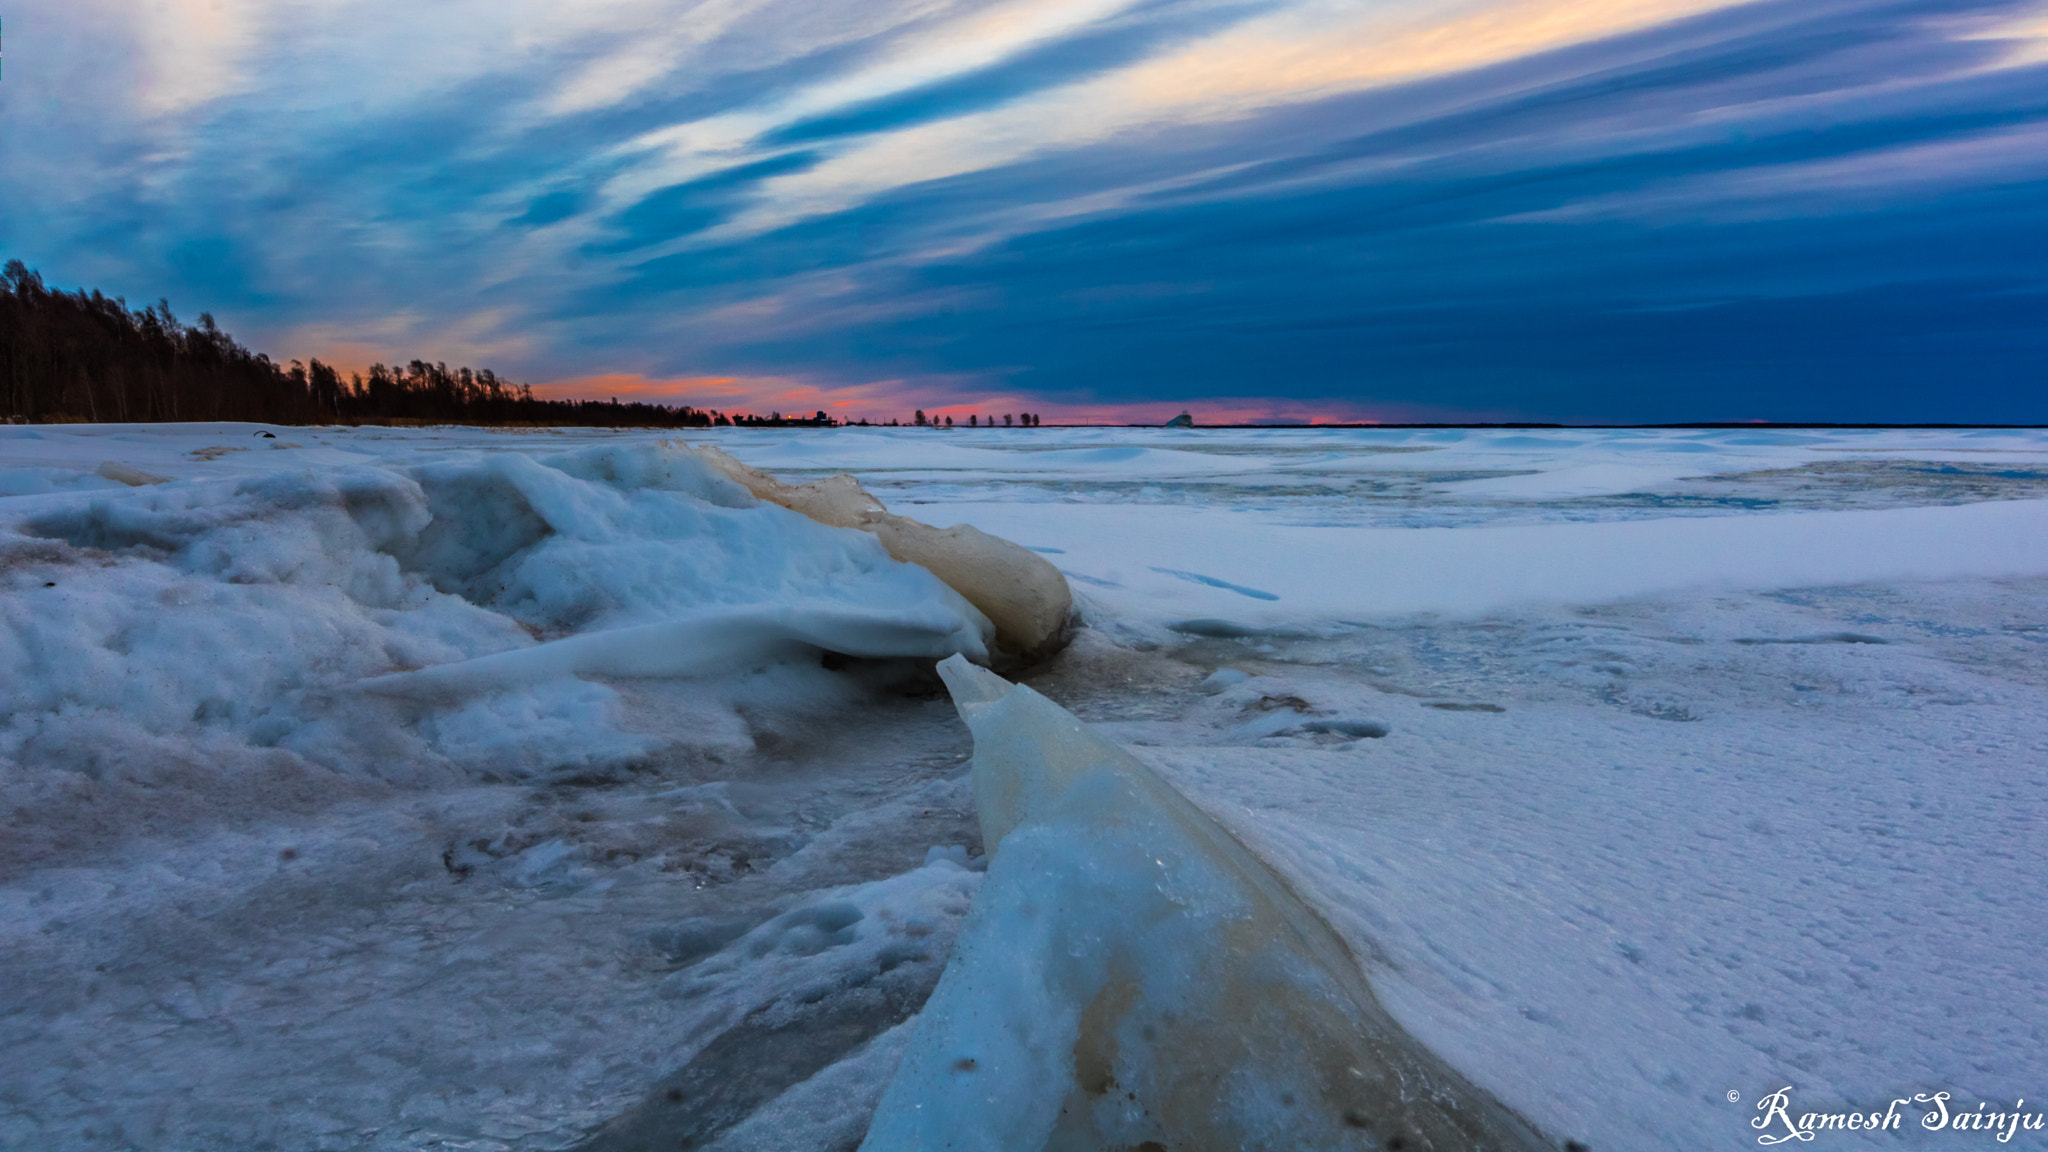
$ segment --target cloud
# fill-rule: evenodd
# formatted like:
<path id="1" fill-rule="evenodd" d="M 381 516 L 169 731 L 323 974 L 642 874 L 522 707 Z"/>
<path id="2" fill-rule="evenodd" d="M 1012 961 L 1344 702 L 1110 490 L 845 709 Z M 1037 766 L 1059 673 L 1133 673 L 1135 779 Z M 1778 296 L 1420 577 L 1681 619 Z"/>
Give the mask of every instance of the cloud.
<path id="1" fill-rule="evenodd" d="M 792 152 L 727 169 L 653 191 L 607 221 L 623 232 L 624 238 L 599 248 L 606 252 L 622 252 L 708 228 L 725 218 L 752 189 L 773 177 L 798 172 L 817 164 L 819 157 L 815 152 Z"/>
<path id="2" fill-rule="evenodd" d="M 1035 44 L 1013 56 L 972 71 L 796 120 L 764 134 L 762 143 L 773 146 L 889 131 L 1005 105 L 1018 99 L 1138 63 L 1167 46 L 1240 21 L 1257 10 L 1248 6 L 1185 10 L 1185 6 L 1156 3 L 1143 10 L 1073 34 Z"/>
<path id="3" fill-rule="evenodd" d="M 2037 370 L 2048 335 L 2048 60 L 2029 56 L 2044 18 L 2036 0 L 1631 0 L 1408 0 L 1386 5 L 1283 0 L 1252 6 L 1165 0 L 896 0 L 827 9 L 791 0 L 626 0 L 576 7 L 455 0 L 444 6 L 237 0 L 209 68 L 169 102 L 101 84 L 71 106 L 11 74 L 0 99 L 0 243 L 52 277 L 216 313 L 231 330 L 281 356 L 389 343 L 385 358 L 481 359 L 521 379 L 664 381 L 742 390 L 727 406 L 794 409 L 1002 404 L 1008 410 L 1140 413 L 1202 401 L 1233 412 L 1482 414 L 1565 419 L 2048 419 Z M 35 14 L 50 77 L 157 68 L 154 46 L 96 38 L 87 6 Z"/>

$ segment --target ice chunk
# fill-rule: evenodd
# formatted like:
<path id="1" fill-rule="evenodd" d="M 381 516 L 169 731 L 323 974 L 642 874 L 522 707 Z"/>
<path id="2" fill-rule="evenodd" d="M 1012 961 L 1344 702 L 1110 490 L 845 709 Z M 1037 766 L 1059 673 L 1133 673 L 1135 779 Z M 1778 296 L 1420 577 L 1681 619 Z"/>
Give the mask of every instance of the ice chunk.
<path id="1" fill-rule="evenodd" d="M 1224 668 L 1216 671 L 1204 679 L 1198 687 L 1207 693 L 1212 695 L 1222 692 L 1250 680 L 1250 674 L 1238 669 Z"/>
<path id="2" fill-rule="evenodd" d="M 171 482 L 167 478 L 155 475 L 112 461 L 105 461 L 96 470 L 96 474 L 103 478 L 132 487 L 140 487 Z"/>
<path id="3" fill-rule="evenodd" d="M 818 667 L 818 649 L 864 657 L 987 657 L 988 620 L 932 572 L 892 559 L 873 535 L 831 528 L 758 500 L 702 460 L 650 444 L 609 445 L 548 455 L 441 453 L 407 469 L 357 464 L 132 488 L 74 469 L 86 490 L 36 498 L 0 511 L 0 763 L 27 755 L 38 769 L 75 768 L 100 778 L 142 781 L 176 770 L 219 787 L 282 756 L 345 775 L 424 784 L 454 771 L 510 780 L 609 770 L 669 747 L 746 744 L 742 696 L 790 709 L 792 668 Z M 620 692 L 580 677 L 689 677 L 726 673 L 675 698 L 694 721 L 664 720 L 658 735 L 625 720 Z M 0 771 L 0 802 L 16 782 Z M 788 656 L 793 666 L 752 676 Z"/>
<path id="4" fill-rule="evenodd" d="M 1173 1148 L 1537 1149 L 1546 1146 L 1529 1126 L 1409 1037 L 1380 1006 L 1343 941 L 1285 882 L 1222 827 L 1147 768 L 1039 694 L 955 658 L 939 666 L 976 741 L 973 782 L 992 865 L 948 971 L 918 1020 L 911 1049 L 881 1104 L 863 1148 L 876 1152 L 933 1148 L 1108 1149 L 1158 1144 Z"/>
<path id="5" fill-rule="evenodd" d="M 796 606 L 749 610 L 578 635 L 530 647 L 364 680 L 358 687 L 371 692 L 445 699 L 568 675 L 682 677 L 729 671 L 744 664 L 793 654 L 807 647 L 866 657 L 939 657 L 961 652 L 986 658 L 979 631 L 943 605 L 914 605 L 896 613 Z"/>
<path id="6" fill-rule="evenodd" d="M 1029 549 L 962 524 L 943 530 L 890 512 L 851 476 L 843 473 L 811 484 L 789 485 L 744 464 L 715 447 L 688 450 L 740 484 L 759 499 L 797 511 L 824 524 L 874 533 L 894 559 L 925 567 L 981 611 L 995 625 L 998 648 L 1022 663 L 1042 659 L 1064 647 L 1070 636 L 1073 601 L 1070 587 L 1058 569 Z"/>

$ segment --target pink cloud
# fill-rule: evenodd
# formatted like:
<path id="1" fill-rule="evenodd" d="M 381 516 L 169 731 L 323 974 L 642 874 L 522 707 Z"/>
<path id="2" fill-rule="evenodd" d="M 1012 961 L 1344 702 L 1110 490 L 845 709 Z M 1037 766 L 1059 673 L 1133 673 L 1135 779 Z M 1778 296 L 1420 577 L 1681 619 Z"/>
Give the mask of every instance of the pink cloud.
<path id="1" fill-rule="evenodd" d="M 847 385 L 823 384 L 795 377 L 723 375 L 653 378 L 639 374 L 619 373 L 559 380 L 533 386 L 536 395 L 549 398 L 634 400 L 729 412 L 803 414 L 821 410 L 843 421 L 911 421 L 917 409 L 938 420 L 949 416 L 962 425 L 971 416 L 996 419 L 1029 411 L 1054 424 L 1162 425 L 1186 409 L 1203 425 L 1258 423 L 1349 424 L 1515 419 L 1513 413 L 1469 413 L 1431 410 L 1409 405 L 1255 397 L 1205 399 L 1200 401 L 1062 402 L 1015 392 L 978 389 L 971 380 L 886 380 Z"/>

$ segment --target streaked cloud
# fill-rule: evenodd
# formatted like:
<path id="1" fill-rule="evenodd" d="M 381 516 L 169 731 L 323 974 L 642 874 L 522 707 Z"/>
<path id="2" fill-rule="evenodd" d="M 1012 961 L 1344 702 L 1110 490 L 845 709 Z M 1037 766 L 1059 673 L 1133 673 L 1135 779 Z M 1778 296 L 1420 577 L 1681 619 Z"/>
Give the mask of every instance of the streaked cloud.
<path id="1" fill-rule="evenodd" d="M 2048 13 L 2037 0 L 1390 0 L 890 0 L 847 6 L 800 0 L 450 0 L 430 6 L 383 0 L 83 0 L 17 17 L 18 50 L 0 90 L 0 243 L 53 278 L 200 309 L 276 355 L 467 360 L 558 389 L 633 384 L 703 406 L 790 410 L 1005 405 L 1002 410 L 1134 413 L 1195 403 L 1273 418 L 1463 413 L 1554 418 L 2048 419 L 2035 379 L 2048 341 Z"/>

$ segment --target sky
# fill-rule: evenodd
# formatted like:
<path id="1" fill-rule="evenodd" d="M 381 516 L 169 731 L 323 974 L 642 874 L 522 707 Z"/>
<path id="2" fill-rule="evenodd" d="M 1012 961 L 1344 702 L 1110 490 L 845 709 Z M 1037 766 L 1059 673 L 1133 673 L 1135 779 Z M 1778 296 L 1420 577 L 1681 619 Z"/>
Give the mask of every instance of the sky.
<path id="1" fill-rule="evenodd" d="M 353 367 L 418 358 L 490 367 L 545 392 L 859 418 L 1034 411 L 1047 420 L 1199 420 L 2048 422 L 2048 0 L 582 0 L 67 0 L 10 12 L 0 103 L 0 258 L 21 258 L 50 281 L 211 314 L 254 349 Z"/>

